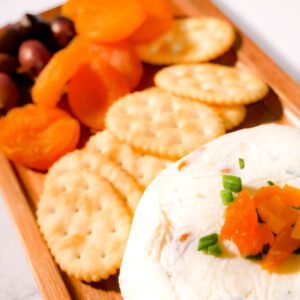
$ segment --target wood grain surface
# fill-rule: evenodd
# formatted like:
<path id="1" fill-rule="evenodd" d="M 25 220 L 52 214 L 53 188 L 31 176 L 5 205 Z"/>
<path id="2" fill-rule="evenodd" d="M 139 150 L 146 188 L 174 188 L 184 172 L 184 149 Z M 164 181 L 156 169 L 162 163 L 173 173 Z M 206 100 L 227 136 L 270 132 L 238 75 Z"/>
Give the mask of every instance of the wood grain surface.
<path id="1" fill-rule="evenodd" d="M 0 188 L 12 216 L 18 229 L 38 284 L 45 299 L 58 300 L 77 299 L 121 300 L 117 279 L 117 275 L 95 284 L 86 284 L 68 276 L 59 270 L 50 253 L 39 231 L 35 217 L 36 206 L 43 186 L 44 175 L 10 163 L 4 156 L 0 154 Z M 214 62 L 229 65 L 235 65 L 249 69 L 269 84 L 272 90 L 266 98 L 259 102 L 248 106 L 246 119 L 239 128 L 243 128 L 265 123 L 275 122 L 300 126 L 300 106 L 298 102 L 300 95 L 300 87 L 247 37 L 237 29 L 237 40 L 233 48 Z M 176 15 L 184 15 L 197 16 L 201 15 L 217 17 L 228 20 L 209 0 L 173 0 Z M 142 81 L 141 88 L 151 85 L 153 74 L 157 71 L 157 67 L 146 66 L 145 75 Z M 59 13 L 59 8 L 43 13 L 46 18 L 51 18 Z"/>

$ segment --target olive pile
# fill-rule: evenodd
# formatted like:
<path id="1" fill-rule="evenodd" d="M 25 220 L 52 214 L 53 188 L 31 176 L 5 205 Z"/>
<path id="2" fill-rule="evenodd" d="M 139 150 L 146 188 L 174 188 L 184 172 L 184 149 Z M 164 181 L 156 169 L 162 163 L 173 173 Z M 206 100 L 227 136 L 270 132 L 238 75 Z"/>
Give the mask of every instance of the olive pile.
<path id="1" fill-rule="evenodd" d="M 48 62 L 53 54 L 59 50 L 66 47 L 75 35 L 75 30 L 72 21 L 64 17 L 59 16 L 47 23 L 42 17 L 30 14 L 26 14 L 18 23 L 6 26 L 0 30 L 0 116 L 4 114 L 10 109 L 17 105 L 21 105 L 31 102 L 31 98 L 30 91 L 33 84 L 38 75 Z"/>

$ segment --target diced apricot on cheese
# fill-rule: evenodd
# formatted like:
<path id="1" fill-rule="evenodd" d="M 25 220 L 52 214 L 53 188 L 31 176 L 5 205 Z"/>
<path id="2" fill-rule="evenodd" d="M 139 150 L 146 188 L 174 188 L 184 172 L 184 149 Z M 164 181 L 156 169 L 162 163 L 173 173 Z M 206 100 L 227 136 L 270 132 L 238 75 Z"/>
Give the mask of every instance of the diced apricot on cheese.
<path id="1" fill-rule="evenodd" d="M 296 240 L 291 237 L 293 229 L 290 227 L 286 227 L 276 238 L 274 242 L 264 260 L 263 265 L 264 268 L 270 271 L 274 270 L 291 255 L 294 251 L 300 247 L 300 240 Z"/>
<path id="2" fill-rule="evenodd" d="M 275 194 L 270 197 L 266 197 L 266 199 L 261 201 L 258 206 L 258 212 L 263 221 L 264 221 L 269 225 L 271 229 L 274 233 L 279 234 L 283 229 L 296 223 L 298 217 L 298 213 L 290 207 L 285 204 L 282 197 L 282 192 L 279 188 L 278 194 Z"/>
<path id="3" fill-rule="evenodd" d="M 282 190 L 283 195 L 283 199 L 286 204 L 290 206 L 296 207 L 300 207 L 300 189 L 287 185 L 285 185 Z"/>
<path id="4" fill-rule="evenodd" d="M 257 215 L 253 200 L 251 196 L 247 190 L 243 190 L 238 194 L 235 202 L 226 209 L 225 216 L 225 222 L 222 228 L 220 235 L 221 238 L 231 240 L 236 244 L 241 255 L 245 256 L 257 253 L 256 248 L 258 247 L 253 247 L 252 243 L 254 238 L 256 228 L 258 223 L 257 219 Z"/>

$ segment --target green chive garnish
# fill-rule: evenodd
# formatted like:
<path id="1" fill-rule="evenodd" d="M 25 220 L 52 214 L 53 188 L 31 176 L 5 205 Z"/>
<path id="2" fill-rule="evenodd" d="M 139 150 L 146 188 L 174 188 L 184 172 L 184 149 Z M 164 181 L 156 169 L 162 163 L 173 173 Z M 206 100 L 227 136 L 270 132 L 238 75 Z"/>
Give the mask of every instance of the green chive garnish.
<path id="1" fill-rule="evenodd" d="M 217 242 L 217 244 L 210 246 L 207 248 L 208 254 L 210 254 L 214 256 L 218 256 L 222 254 L 222 250 L 219 244 Z"/>
<path id="2" fill-rule="evenodd" d="M 246 259 L 257 260 L 262 260 L 262 253 L 259 253 L 255 255 L 249 255 L 245 257 Z"/>
<path id="3" fill-rule="evenodd" d="M 270 187 L 271 186 L 275 184 L 271 181 L 267 181 L 267 183 Z"/>
<path id="4" fill-rule="evenodd" d="M 224 188 L 233 192 L 240 192 L 242 188 L 242 183 L 241 178 L 233 175 L 226 175 L 224 174 L 222 178 L 223 180 L 223 186 Z"/>
<path id="5" fill-rule="evenodd" d="M 245 162 L 243 158 L 239 158 L 239 165 L 240 169 L 244 169 L 245 165 Z"/>
<path id="6" fill-rule="evenodd" d="M 215 245 L 218 241 L 218 234 L 216 233 L 214 233 L 203 237 L 199 239 L 198 246 L 198 251 L 207 250 L 208 248 L 209 247 Z"/>
<path id="7" fill-rule="evenodd" d="M 223 202 L 224 205 L 228 205 L 228 204 L 233 202 L 234 198 L 233 199 L 233 195 L 231 191 L 226 189 L 224 189 L 220 191 L 221 198 Z"/>

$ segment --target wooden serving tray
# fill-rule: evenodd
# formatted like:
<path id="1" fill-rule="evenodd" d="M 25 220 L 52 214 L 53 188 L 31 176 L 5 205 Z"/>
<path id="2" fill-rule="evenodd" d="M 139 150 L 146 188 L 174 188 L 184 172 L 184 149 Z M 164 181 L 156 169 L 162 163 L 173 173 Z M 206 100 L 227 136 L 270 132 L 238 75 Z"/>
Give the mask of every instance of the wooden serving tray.
<path id="1" fill-rule="evenodd" d="M 46 245 L 37 226 L 35 215 L 36 207 L 42 188 L 44 175 L 11 163 L 0 153 L 0 189 L 18 229 L 35 277 L 39 285 L 42 294 L 45 299 L 54 300 L 81 299 L 118 300 L 122 299 L 118 286 L 117 275 L 113 276 L 108 279 L 95 284 L 86 284 L 68 276 L 59 270 Z M 269 84 L 272 90 L 264 100 L 248 106 L 247 118 L 239 128 L 249 127 L 264 123 L 276 122 L 300 127 L 300 106 L 298 102 L 300 98 L 300 87 L 248 38 L 242 32 L 237 30 L 237 40 L 234 46 L 230 51 L 215 61 L 227 65 L 237 65 L 249 69 Z M 173 0 L 175 12 L 180 16 L 197 16 L 201 15 L 212 16 L 228 20 L 214 5 L 207 0 Z M 151 77 L 158 68 L 145 66 L 145 77 L 143 81 L 144 86 L 151 81 Z M 43 14 L 47 19 L 59 14 L 59 7 Z"/>

